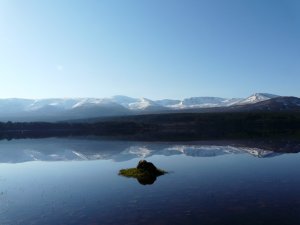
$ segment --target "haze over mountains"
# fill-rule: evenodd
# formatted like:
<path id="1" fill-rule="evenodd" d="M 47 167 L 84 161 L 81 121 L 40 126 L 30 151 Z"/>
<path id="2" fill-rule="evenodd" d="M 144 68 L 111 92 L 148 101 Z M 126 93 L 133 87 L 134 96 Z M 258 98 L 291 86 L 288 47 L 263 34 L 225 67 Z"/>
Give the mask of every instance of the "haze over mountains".
<path id="1" fill-rule="evenodd" d="M 98 117 L 117 116 L 157 113 L 174 112 L 205 112 L 240 111 L 263 110 L 265 111 L 300 110 L 300 99 L 295 97 L 285 97 L 264 93 L 256 93 L 244 99 L 238 98 L 202 97 L 193 97 L 180 100 L 169 99 L 157 100 L 152 100 L 145 98 L 133 98 L 125 96 L 114 96 L 110 98 L 64 98 L 42 99 L 35 100 L 33 99 L 21 99 L 17 98 L 5 99 L 0 99 L 0 121 L 56 121 L 74 119 L 94 118 Z"/>

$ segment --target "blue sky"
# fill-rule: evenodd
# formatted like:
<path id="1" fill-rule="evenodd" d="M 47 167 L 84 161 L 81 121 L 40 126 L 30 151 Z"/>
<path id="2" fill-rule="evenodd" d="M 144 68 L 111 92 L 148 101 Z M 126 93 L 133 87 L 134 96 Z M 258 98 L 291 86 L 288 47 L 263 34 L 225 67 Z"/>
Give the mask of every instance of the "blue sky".
<path id="1" fill-rule="evenodd" d="M 64 0 L 18 0 L 0 0 L 0 98 L 14 97 L 33 98 L 60 97 L 107 97 L 120 94 L 136 97 L 146 97 L 154 99 L 169 98 L 181 98 L 195 96 L 244 97 L 256 92 L 267 92 L 276 94 L 300 96 L 300 1 L 296 0 L 179 0 L 109 0 L 105 1 L 95 0 L 68 1 Z"/>

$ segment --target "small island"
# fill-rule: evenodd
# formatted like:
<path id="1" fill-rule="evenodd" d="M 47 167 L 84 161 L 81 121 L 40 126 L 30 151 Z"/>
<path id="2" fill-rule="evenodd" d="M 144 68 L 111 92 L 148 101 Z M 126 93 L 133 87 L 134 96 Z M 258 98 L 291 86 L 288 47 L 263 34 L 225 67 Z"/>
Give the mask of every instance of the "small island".
<path id="1" fill-rule="evenodd" d="M 136 178 L 140 184 L 146 185 L 147 184 L 153 184 L 158 176 L 160 176 L 166 174 L 167 172 L 163 170 L 159 169 L 152 163 L 145 160 L 140 160 L 136 168 L 121 169 L 119 172 L 119 175 L 130 178 Z"/>

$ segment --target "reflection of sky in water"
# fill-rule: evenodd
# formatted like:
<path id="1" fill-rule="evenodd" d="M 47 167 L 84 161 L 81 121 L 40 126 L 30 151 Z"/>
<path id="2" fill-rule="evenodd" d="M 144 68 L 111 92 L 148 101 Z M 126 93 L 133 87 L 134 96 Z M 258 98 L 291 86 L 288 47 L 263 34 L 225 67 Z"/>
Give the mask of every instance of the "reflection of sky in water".
<path id="1" fill-rule="evenodd" d="M 0 163 L 0 224 L 189 224 L 264 224 L 297 224 L 300 218 L 300 171 L 298 167 L 300 160 L 300 154 L 284 154 L 279 157 L 260 158 L 254 157 L 250 154 L 222 154 L 217 157 L 191 157 L 184 154 L 165 155 L 155 154 L 147 159 L 161 168 L 171 172 L 158 178 L 154 185 L 141 186 L 136 180 L 117 176 L 119 169 L 135 166 L 139 159 L 133 158 L 116 162 L 113 158 L 108 160 L 72 161 L 30 161 L 22 163 Z M 40 146 L 59 146 L 53 143 L 54 139 L 41 141 Z M 96 143 L 85 141 L 87 153 L 89 144 L 93 147 Z M 115 147 L 115 155 L 126 154 Z M 161 149 L 158 144 L 153 149 Z M 81 152 L 85 144 L 81 143 Z M 4 153 L 1 146 L 1 158 Z M 126 145 L 125 151 L 131 148 Z M 79 143 L 74 141 L 75 146 Z M 20 145 L 14 149 L 19 149 Z"/>

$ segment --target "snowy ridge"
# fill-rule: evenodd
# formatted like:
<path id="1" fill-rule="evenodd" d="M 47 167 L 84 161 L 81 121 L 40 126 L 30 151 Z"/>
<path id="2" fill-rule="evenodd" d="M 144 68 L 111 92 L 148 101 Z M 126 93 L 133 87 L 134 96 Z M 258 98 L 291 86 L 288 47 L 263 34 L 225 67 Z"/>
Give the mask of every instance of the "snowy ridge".
<path id="1" fill-rule="evenodd" d="M 108 107 L 117 105 L 119 104 L 115 103 L 109 99 L 104 98 L 102 99 L 98 99 L 94 98 L 92 99 L 83 99 L 78 102 L 72 106 L 72 109 L 80 107 L 87 107 L 100 106 L 104 106 Z"/>
<path id="2" fill-rule="evenodd" d="M 135 110 L 142 110 L 146 109 L 150 107 L 162 107 L 174 109 L 190 108 L 217 107 L 224 106 L 228 106 L 236 104 L 251 104 L 277 97 L 279 96 L 271 94 L 261 93 L 257 93 L 245 99 L 237 98 L 204 97 L 196 97 L 186 98 L 182 100 L 167 99 L 159 100 L 153 100 L 146 98 L 133 98 L 119 95 L 108 98 L 61 98 L 39 99 L 36 100 L 32 99 L 0 99 L 0 108 L 4 107 L 7 108 L 16 108 L 29 111 L 33 111 L 45 107 L 50 106 L 59 108 L 64 109 L 74 109 L 74 108 L 87 106 L 88 107 L 93 105 L 98 106 L 120 105 L 128 109 Z"/>
<path id="3" fill-rule="evenodd" d="M 256 93 L 244 99 L 238 98 L 203 97 L 193 97 L 180 100 L 172 99 L 153 100 L 146 98 L 134 98 L 126 96 L 118 95 L 107 98 L 65 98 L 33 99 L 18 99 L 14 98 L 8 99 L 0 99 L 0 121 L 5 121 L 9 120 L 18 121 L 34 121 L 38 119 L 46 121 L 53 120 L 51 121 L 87 118 L 93 118 L 105 116 L 115 116 L 130 115 L 150 113 L 158 113 L 166 111 L 175 110 L 195 109 L 214 108 L 221 110 L 226 107 L 237 106 L 253 105 L 260 102 L 266 102 L 271 99 L 282 101 L 288 101 L 286 98 L 280 100 L 280 96 L 264 93 Z M 293 101 L 289 100 L 289 102 L 281 102 L 282 105 L 286 104 L 288 108 L 299 107 L 297 97 Z"/>
<path id="4" fill-rule="evenodd" d="M 139 99 L 135 102 L 129 104 L 128 107 L 129 109 L 134 110 L 144 110 L 151 107 L 162 107 L 162 106 L 151 100 L 146 98 L 142 98 L 140 99 Z"/>
<path id="5" fill-rule="evenodd" d="M 252 104 L 259 102 L 268 100 L 273 98 L 280 97 L 277 95 L 265 93 L 256 93 L 252 95 L 247 98 L 240 101 L 236 103 L 237 105 Z"/>

